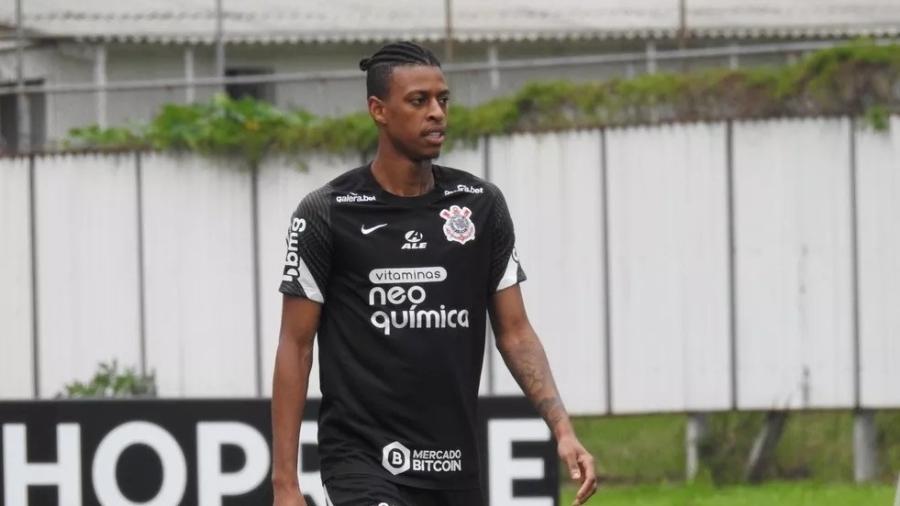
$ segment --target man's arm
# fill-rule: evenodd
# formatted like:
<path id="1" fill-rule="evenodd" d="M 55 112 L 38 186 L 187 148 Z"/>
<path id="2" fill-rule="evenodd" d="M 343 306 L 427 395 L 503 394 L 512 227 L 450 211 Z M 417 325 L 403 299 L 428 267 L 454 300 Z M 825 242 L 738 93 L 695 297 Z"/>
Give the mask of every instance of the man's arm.
<path id="1" fill-rule="evenodd" d="M 596 491 L 597 481 L 593 457 L 586 451 L 577 438 L 554 381 L 544 349 L 528 319 L 519 286 L 513 285 L 494 294 L 491 303 L 491 320 L 496 339 L 496 345 L 513 376 L 549 426 L 558 443 L 558 454 L 568 468 L 573 480 L 582 483 L 576 495 L 576 505 L 582 504 Z"/>
<path id="2" fill-rule="evenodd" d="M 299 488 L 297 469 L 300 425 L 307 395 L 309 376 L 313 361 L 313 344 L 320 317 L 321 305 L 306 298 L 284 295 L 283 300 L 281 328 L 274 369 L 271 411 L 273 436 L 272 481 L 276 506 L 306 506 Z"/>

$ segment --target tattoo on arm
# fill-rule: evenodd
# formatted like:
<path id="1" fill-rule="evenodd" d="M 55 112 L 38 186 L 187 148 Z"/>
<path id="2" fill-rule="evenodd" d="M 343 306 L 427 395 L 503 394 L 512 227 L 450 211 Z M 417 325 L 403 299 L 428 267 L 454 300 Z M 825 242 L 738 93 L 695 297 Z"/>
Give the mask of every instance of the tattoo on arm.
<path id="1" fill-rule="evenodd" d="M 537 337 L 530 335 L 516 341 L 514 345 L 501 346 L 500 350 L 508 367 L 525 394 L 529 398 L 548 425 L 552 428 L 568 417 L 554 381 L 544 349 Z"/>

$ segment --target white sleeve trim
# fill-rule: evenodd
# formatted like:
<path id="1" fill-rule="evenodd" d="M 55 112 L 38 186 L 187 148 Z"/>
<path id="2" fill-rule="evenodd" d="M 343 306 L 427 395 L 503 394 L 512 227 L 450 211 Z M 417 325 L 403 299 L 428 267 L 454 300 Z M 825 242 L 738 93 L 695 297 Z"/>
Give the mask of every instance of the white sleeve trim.
<path id="1" fill-rule="evenodd" d="M 514 285 L 518 282 L 518 271 L 519 265 L 516 259 L 517 255 L 514 249 L 509 258 L 507 265 L 503 275 L 500 280 L 495 291 L 499 291 Z"/>
<path id="2" fill-rule="evenodd" d="M 303 259 L 298 254 L 298 272 L 297 281 L 303 290 L 306 297 L 311 300 L 324 305 L 324 297 L 315 280 L 311 272 L 308 268 Z"/>

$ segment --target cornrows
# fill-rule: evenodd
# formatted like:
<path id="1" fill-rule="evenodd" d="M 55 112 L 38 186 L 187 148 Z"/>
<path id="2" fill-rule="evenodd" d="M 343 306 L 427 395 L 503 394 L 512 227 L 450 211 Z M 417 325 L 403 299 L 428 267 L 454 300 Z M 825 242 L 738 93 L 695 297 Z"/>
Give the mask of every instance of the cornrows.
<path id="1" fill-rule="evenodd" d="M 383 64 L 394 65 L 413 65 L 418 64 L 423 65 L 440 67 L 440 63 L 431 51 L 415 43 L 407 41 L 402 41 L 385 45 L 369 58 L 363 58 L 359 63 L 359 68 L 364 71 L 369 71 L 372 67 Z"/>
<path id="2" fill-rule="evenodd" d="M 432 66 L 440 68 L 440 63 L 436 56 L 428 49 L 410 41 L 402 41 L 385 45 L 370 57 L 361 59 L 358 67 L 367 73 L 367 96 L 375 96 L 383 99 L 387 97 L 390 77 L 394 67 L 405 65 L 417 65 Z"/>

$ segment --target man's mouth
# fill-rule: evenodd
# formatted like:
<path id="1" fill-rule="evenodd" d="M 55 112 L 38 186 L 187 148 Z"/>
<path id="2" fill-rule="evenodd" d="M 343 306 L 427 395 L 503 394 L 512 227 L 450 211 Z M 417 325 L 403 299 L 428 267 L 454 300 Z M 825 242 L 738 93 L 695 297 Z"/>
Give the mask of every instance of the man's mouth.
<path id="1" fill-rule="evenodd" d="M 434 128 L 432 129 L 428 129 L 424 131 L 423 135 L 429 142 L 437 144 L 441 144 L 445 139 L 445 128 Z"/>

